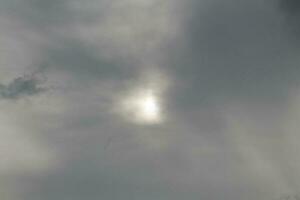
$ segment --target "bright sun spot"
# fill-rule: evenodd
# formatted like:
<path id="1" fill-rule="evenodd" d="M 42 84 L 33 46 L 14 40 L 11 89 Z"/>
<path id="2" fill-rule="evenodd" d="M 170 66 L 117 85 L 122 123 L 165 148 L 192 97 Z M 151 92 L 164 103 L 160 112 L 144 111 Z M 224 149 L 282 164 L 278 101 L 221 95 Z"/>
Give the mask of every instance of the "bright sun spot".
<path id="1" fill-rule="evenodd" d="M 149 94 L 144 97 L 144 98 L 140 100 L 139 111 L 140 109 L 141 114 L 146 120 L 151 121 L 155 121 L 159 118 L 160 110 L 156 97 L 151 94 Z"/>
<path id="2" fill-rule="evenodd" d="M 145 90 L 133 95 L 128 98 L 124 100 L 123 105 L 124 110 L 127 117 L 129 119 L 139 123 L 146 124 L 156 124 L 161 122 L 162 120 L 161 107 L 158 95 L 156 95 L 153 91 L 149 90 Z"/>
<path id="3" fill-rule="evenodd" d="M 116 105 L 113 109 L 115 113 L 122 116 L 126 121 L 137 124 L 146 125 L 155 125 L 159 124 L 166 123 L 168 117 L 165 111 L 164 102 L 165 92 L 169 86 L 170 80 L 161 70 L 149 69 L 142 73 L 139 79 L 136 80 L 136 82 L 132 82 L 131 88 L 127 88 L 121 94 L 116 96 Z"/>

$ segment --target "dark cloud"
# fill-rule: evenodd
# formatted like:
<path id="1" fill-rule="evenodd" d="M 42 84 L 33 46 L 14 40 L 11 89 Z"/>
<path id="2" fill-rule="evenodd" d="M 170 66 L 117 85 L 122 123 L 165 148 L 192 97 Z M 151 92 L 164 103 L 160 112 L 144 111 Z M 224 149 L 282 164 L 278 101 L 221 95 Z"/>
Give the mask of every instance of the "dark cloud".
<path id="1" fill-rule="evenodd" d="M 281 0 L 280 3 L 281 8 L 285 11 L 292 14 L 299 14 L 300 12 L 300 2 L 296 0 Z"/>
<path id="2" fill-rule="evenodd" d="M 290 37 L 297 46 L 299 45 L 300 33 L 300 2 L 295 0 L 281 0 L 279 6 L 280 10 L 284 13 L 285 19 L 286 24 L 287 24 L 286 28 L 289 32 L 290 33 Z"/>
<path id="3" fill-rule="evenodd" d="M 300 72 L 297 62 L 298 49 L 294 45 L 295 40 L 291 40 L 289 32 L 281 17 L 281 11 L 278 9 L 277 2 L 267 1 L 228 1 L 214 0 L 206 5 L 201 1 L 196 1 L 192 3 L 190 14 L 186 14 L 184 32 L 178 42 L 174 41 L 168 50 L 169 56 L 167 60 L 168 64 L 174 73 L 178 80 L 178 87 L 184 87 L 181 89 L 175 89 L 177 94 L 175 99 L 187 105 L 194 105 L 204 101 L 209 102 L 218 99 L 238 98 L 262 100 L 275 99 L 279 100 L 285 97 L 288 88 L 297 83 Z"/>
<path id="4" fill-rule="evenodd" d="M 4 84 L 0 84 L 0 97 L 3 99 L 18 99 L 23 97 L 32 96 L 39 94 L 45 91 L 47 89 L 41 86 L 41 80 L 34 76 L 23 76 L 15 79 L 11 82 L 5 85 Z"/>

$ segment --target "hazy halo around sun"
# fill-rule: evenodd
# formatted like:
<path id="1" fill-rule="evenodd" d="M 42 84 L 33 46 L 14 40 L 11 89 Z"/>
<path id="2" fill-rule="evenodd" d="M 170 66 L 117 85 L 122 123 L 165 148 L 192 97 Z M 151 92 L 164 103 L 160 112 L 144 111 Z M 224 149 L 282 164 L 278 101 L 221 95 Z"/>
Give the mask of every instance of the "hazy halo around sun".
<path id="1" fill-rule="evenodd" d="M 161 105 L 162 107 L 159 97 L 160 96 L 154 92 L 153 89 L 143 89 L 141 90 L 136 92 L 132 94 L 128 97 L 123 100 L 122 106 L 125 113 L 128 119 L 132 120 L 137 123 L 144 124 L 157 124 L 162 122 L 162 110 Z"/>
<path id="2" fill-rule="evenodd" d="M 154 68 L 147 70 L 140 74 L 140 76 L 135 81 L 130 83 L 126 89 L 121 94 L 116 96 L 116 105 L 114 109 L 114 112 L 122 116 L 126 121 L 137 124 L 146 125 L 154 125 L 161 124 L 166 121 L 166 115 L 164 105 L 164 95 L 170 84 L 170 80 L 162 70 L 155 70 Z"/>
<path id="3" fill-rule="evenodd" d="M 151 122 L 158 121 L 160 118 L 161 112 L 159 103 L 157 97 L 150 91 L 146 93 L 145 96 L 139 97 L 141 99 L 137 99 L 138 112 L 140 112 L 140 117 L 144 119 L 146 121 Z"/>

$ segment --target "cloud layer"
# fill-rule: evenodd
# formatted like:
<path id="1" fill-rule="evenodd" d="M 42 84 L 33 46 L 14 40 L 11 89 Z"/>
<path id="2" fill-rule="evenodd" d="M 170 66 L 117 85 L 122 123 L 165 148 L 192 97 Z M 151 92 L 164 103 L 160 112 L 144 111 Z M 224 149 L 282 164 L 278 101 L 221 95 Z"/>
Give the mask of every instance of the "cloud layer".
<path id="1" fill-rule="evenodd" d="M 299 64 L 298 5 L 297 1 L 249 0 L 190 0 L 186 1 L 168 0 L 90 0 L 86 1 L 72 0 L 49 1 L 41 0 L 5 0 L 0 2 L 0 99 L 0 115 L 2 124 L 0 130 L 0 169 L 0 192 L 6 181 L 4 200 L 77 199 L 141 200 L 218 199 L 275 199 L 285 194 L 295 195 L 300 185 L 298 136 L 300 112 L 299 107 Z M 160 96 L 164 118 L 163 123 L 152 125 L 134 123 L 119 105 L 125 98 L 134 99 L 136 91 L 155 88 Z M 36 75 L 35 71 L 42 72 L 42 79 Z M 52 91 L 45 88 L 57 88 Z"/>

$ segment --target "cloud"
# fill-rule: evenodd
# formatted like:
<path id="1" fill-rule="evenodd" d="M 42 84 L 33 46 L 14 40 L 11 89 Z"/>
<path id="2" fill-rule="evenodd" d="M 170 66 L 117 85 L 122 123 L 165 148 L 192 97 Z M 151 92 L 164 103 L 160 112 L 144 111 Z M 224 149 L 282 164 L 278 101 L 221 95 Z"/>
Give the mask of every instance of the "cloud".
<path id="1" fill-rule="evenodd" d="M 299 45 L 300 27 L 299 18 L 300 20 L 300 6 L 299 1 L 291 0 L 281 0 L 279 6 L 279 7 L 284 15 L 286 24 L 287 24 L 286 29 L 289 31 L 291 40 L 293 40 L 296 46 L 297 45 L 298 46 Z"/>
<path id="2" fill-rule="evenodd" d="M 6 85 L 0 84 L 0 97 L 3 99 L 19 99 L 25 97 L 33 96 L 41 93 L 46 91 L 46 88 L 45 88 L 41 86 L 42 82 L 40 78 L 39 80 L 36 76 L 28 76 L 24 75 L 26 76 L 19 77 L 15 79 L 11 82 Z"/>
<path id="3" fill-rule="evenodd" d="M 212 1 L 195 1 L 189 2 L 188 10 L 183 16 L 181 34 L 171 42 L 166 52 L 166 64 L 177 80 L 173 98 L 177 106 L 185 108 L 196 106 L 201 102 L 205 105 L 217 99 L 231 100 L 237 98 L 251 101 L 255 100 L 268 102 L 270 99 L 283 100 L 287 95 L 287 88 L 298 85 L 298 76 L 300 72 L 298 65 L 298 48 L 295 42 L 295 38 L 292 37 L 282 16 L 282 10 L 278 8 L 278 1 L 258 1 L 260 0 L 249 1 L 245 0 L 241 1 L 234 0 L 228 1 L 214 0 Z"/>
<path id="4" fill-rule="evenodd" d="M 281 0 L 280 3 L 281 8 L 285 10 L 287 12 L 291 14 L 299 14 L 300 10 L 300 5 L 299 1 L 295 0 Z"/>
<path id="5" fill-rule="evenodd" d="M 1 73 L 0 98 L 10 100 L 38 95 L 31 101 L 0 101 L 1 111 L 1 121 L 5 124 L 0 131 L 2 137 L 0 150 L 7 155 L 0 167 L 8 180 L 16 180 L 18 187 L 12 186 L 6 191 L 26 191 L 19 199 L 144 199 L 175 199 L 271 199 L 281 193 L 299 189 L 297 155 L 299 138 L 297 134 L 299 117 L 298 98 L 290 96 L 290 88 L 297 88 L 291 93 L 297 93 L 299 72 L 298 46 L 290 36 L 287 21 L 282 20 L 282 7 L 278 8 L 278 1 L 244 0 L 192 0 L 184 1 L 170 0 L 90 0 L 86 1 L 74 0 L 5 0 L 0 2 L 1 17 L 0 26 L 1 60 Z M 123 119 L 110 110 L 119 110 L 114 101 L 120 101 L 133 90 L 151 85 L 161 89 L 165 80 L 169 83 L 162 95 L 167 121 L 156 126 L 138 126 Z M 47 78 L 47 83 L 34 75 L 11 78 L 38 69 L 18 66 L 39 66 Z M 49 84 L 64 89 L 39 95 L 47 90 Z M 21 173 L 23 168 L 29 169 L 30 174 Z M 149 78 L 154 70 L 158 78 Z M 14 165 L 17 169 L 11 170 Z"/>

